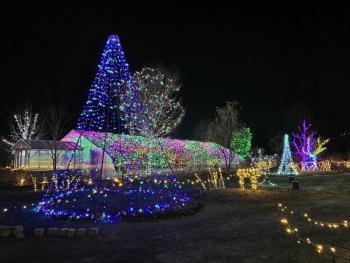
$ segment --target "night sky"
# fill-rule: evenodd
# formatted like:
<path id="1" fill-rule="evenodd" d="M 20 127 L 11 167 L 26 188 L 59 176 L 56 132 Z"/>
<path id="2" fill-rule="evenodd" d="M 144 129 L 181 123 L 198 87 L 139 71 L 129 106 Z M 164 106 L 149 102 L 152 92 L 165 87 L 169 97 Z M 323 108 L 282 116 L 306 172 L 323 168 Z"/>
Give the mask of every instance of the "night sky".
<path id="1" fill-rule="evenodd" d="M 321 136 L 332 138 L 329 152 L 346 154 L 350 146 L 348 131 L 350 127 L 349 112 L 350 60 L 350 21 L 348 1 L 330 1 L 326 4 L 319 1 L 301 1 L 297 4 L 290 1 L 229 1 L 225 2 L 213 1 L 197 4 L 174 0 L 161 2 L 113 1 L 113 6 L 96 0 L 94 6 L 87 1 L 79 1 L 79 5 L 57 1 L 9 1 L 2 9 L 0 88 L 0 135 L 6 135 L 8 121 L 15 107 L 29 102 L 39 111 L 43 111 L 49 100 L 58 99 L 67 101 L 74 121 L 81 111 L 96 71 L 100 56 L 108 35 L 114 33 L 119 35 L 132 72 L 148 65 L 160 65 L 175 67 L 182 77 L 182 97 L 187 113 L 184 121 L 173 136 L 179 138 L 193 138 L 193 131 L 196 123 L 203 119 L 212 118 L 216 107 L 228 100 L 237 99 L 240 105 L 240 119 L 253 129 L 254 145 L 269 149 L 270 139 L 283 133 L 295 131 L 301 118 L 307 117 Z M 76 125 L 72 122 L 71 129 Z"/>

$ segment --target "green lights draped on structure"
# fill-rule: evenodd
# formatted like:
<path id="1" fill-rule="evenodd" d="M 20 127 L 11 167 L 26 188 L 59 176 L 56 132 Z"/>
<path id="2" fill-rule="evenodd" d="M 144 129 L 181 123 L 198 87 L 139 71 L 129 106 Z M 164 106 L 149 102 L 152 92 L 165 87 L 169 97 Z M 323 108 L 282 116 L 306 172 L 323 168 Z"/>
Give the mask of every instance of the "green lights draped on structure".
<path id="1" fill-rule="evenodd" d="M 244 127 L 235 132 L 233 132 L 231 142 L 231 149 L 236 153 L 242 157 L 244 159 L 248 156 L 251 151 L 252 143 L 252 134 L 249 127 Z"/>

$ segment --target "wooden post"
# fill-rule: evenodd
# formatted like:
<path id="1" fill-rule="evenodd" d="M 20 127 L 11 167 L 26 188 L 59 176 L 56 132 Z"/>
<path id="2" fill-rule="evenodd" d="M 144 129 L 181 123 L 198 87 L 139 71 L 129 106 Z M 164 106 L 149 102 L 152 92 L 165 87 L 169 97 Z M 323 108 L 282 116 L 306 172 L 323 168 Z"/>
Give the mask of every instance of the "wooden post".
<path id="1" fill-rule="evenodd" d="M 40 165 L 41 161 L 40 154 L 40 148 L 38 151 L 38 167 L 40 171 Z"/>
<path id="2" fill-rule="evenodd" d="M 104 164 L 105 148 L 106 148 L 107 132 L 105 132 L 105 138 L 103 148 L 103 150 L 101 164 L 101 170 L 99 176 L 98 185 L 98 189 L 100 189 L 102 180 L 102 176 Z"/>
<path id="3" fill-rule="evenodd" d="M 14 152 L 13 164 L 13 168 L 16 169 L 18 166 L 18 150 L 15 149 Z"/>
<path id="4" fill-rule="evenodd" d="M 28 157 L 27 162 L 28 170 L 30 170 L 30 162 L 31 150 L 29 150 L 31 149 L 27 150 L 27 159 Z"/>

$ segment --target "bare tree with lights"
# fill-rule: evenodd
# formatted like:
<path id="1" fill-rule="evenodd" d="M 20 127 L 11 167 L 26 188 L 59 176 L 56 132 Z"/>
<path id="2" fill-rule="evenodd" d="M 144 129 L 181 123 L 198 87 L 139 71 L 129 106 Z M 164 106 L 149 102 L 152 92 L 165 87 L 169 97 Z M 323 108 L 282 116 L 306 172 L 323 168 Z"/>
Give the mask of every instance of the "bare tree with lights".
<path id="1" fill-rule="evenodd" d="M 179 94 L 181 84 L 177 75 L 170 71 L 163 71 L 158 68 L 145 67 L 134 74 L 133 79 L 143 105 L 143 113 L 145 117 L 141 133 L 148 138 L 149 144 L 149 150 L 147 166 L 147 172 L 150 173 L 151 165 L 151 157 L 149 156 L 153 142 L 156 142 L 157 138 L 166 136 L 173 132 L 183 119 L 185 114 L 185 110 L 180 101 Z M 172 167 L 171 163 L 169 166 Z"/>
<path id="2" fill-rule="evenodd" d="M 7 147 L 11 147 L 20 140 L 26 139 L 30 139 L 37 140 L 41 135 L 41 130 L 42 126 L 39 117 L 39 113 L 34 113 L 30 107 L 27 107 L 13 115 L 13 121 L 10 122 L 10 134 L 8 138 L 2 138 L 1 140 Z"/>
<path id="3" fill-rule="evenodd" d="M 179 80 L 176 74 L 169 71 L 161 71 L 160 69 L 156 68 L 145 67 L 134 74 L 133 78 L 144 108 L 144 113 L 147 117 L 148 123 L 143 130 L 144 135 L 151 133 L 152 137 L 163 137 L 168 135 L 175 130 L 177 126 L 181 123 L 185 114 L 185 110 L 181 103 L 178 95 L 181 87 Z"/>

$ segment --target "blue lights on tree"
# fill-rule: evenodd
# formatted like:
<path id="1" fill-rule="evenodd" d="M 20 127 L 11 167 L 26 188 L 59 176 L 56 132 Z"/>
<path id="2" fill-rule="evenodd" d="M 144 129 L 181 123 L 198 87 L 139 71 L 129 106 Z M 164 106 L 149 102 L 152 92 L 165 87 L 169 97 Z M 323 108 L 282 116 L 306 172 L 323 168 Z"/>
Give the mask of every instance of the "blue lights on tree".
<path id="1" fill-rule="evenodd" d="M 129 71 L 129 66 L 126 61 L 119 37 L 116 35 L 110 35 L 105 46 L 100 62 L 96 76 L 89 92 L 88 99 L 78 121 L 77 130 L 84 131 L 95 131 L 115 133 L 136 133 L 142 118 L 138 118 L 142 108 L 137 91 L 133 84 L 132 78 Z"/>

